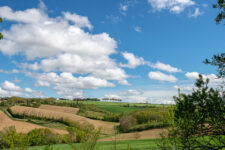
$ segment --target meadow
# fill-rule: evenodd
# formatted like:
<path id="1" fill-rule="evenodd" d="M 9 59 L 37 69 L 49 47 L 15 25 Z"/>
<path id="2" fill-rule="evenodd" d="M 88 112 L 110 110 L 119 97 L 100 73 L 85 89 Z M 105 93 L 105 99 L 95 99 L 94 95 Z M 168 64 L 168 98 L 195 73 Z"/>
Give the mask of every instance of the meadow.
<path id="1" fill-rule="evenodd" d="M 71 149 L 69 145 L 67 144 L 68 140 L 75 144 L 78 149 L 84 149 L 82 143 L 87 143 L 92 136 L 94 138 L 90 140 L 97 142 L 96 149 L 102 149 L 106 150 L 111 149 L 115 149 L 115 136 L 116 140 L 117 149 L 155 149 L 156 145 L 155 141 L 150 139 L 161 138 L 160 134 L 164 129 L 164 122 L 162 121 L 164 114 L 168 112 L 168 106 L 164 105 L 158 105 L 139 103 L 133 103 L 102 101 L 81 101 L 55 100 L 54 98 L 42 99 L 29 99 L 17 97 L 12 97 L 7 100 L 4 100 L 1 104 L 0 108 L 4 111 L 0 113 L 5 117 L 2 128 L 1 126 L 3 137 L 3 146 L 9 147 L 10 145 L 6 139 L 11 137 L 12 133 L 24 137 L 24 144 L 27 142 L 29 146 L 36 146 L 29 149 L 46 149 L 46 142 L 53 145 L 53 149 Z M 9 128 L 9 131 L 3 129 L 8 126 L 12 126 L 16 129 Z M 21 128 L 27 124 L 30 124 L 30 128 Z M 35 140 L 27 141 L 25 137 L 28 137 Z M 57 138 L 53 140 L 48 137 L 56 136 Z M 43 138 L 39 139 L 39 134 Z M 16 147 L 19 143 L 14 143 Z M 48 140 L 42 140 L 40 139 L 47 139 Z M 35 129 L 37 126 L 38 130 Z"/>
<path id="2" fill-rule="evenodd" d="M 156 150 L 158 149 L 158 145 L 157 144 L 159 141 L 159 139 L 145 139 L 143 140 L 132 140 L 116 141 L 116 143 L 115 145 L 115 141 L 99 142 L 98 142 L 96 146 L 96 150 L 116 150 L 114 149 L 121 150 Z M 74 150 L 67 144 L 57 144 L 52 146 L 53 150 L 59 150 L 63 149 L 64 150 Z M 29 150 L 44 150 L 45 148 L 45 146 L 33 146 L 35 147 L 30 147 Z M 82 145 L 82 143 L 76 143 L 78 144 L 74 144 L 77 148 L 78 150 L 82 150 L 84 149 Z"/>
<path id="3" fill-rule="evenodd" d="M 114 113 L 132 112 L 135 111 L 140 110 L 147 107 L 163 107 L 168 105 L 153 104 L 141 103 L 136 103 L 120 102 L 98 101 L 81 101 L 75 102 L 77 101 L 60 100 L 57 100 L 54 102 L 61 103 L 65 102 L 70 103 L 74 103 L 94 105 L 99 108 L 106 111 Z"/>

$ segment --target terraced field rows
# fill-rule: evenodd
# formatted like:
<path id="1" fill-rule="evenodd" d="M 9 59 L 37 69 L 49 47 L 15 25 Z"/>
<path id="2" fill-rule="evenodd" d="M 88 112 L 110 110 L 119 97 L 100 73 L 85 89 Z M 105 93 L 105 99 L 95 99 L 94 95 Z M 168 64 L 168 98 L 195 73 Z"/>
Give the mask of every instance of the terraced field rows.
<path id="1" fill-rule="evenodd" d="M 38 108 L 41 109 L 50 110 L 59 112 L 63 112 L 73 114 L 77 114 L 79 110 L 79 108 L 67 107 L 61 106 L 47 105 L 43 105 L 43 104 Z"/>
<path id="2" fill-rule="evenodd" d="M 36 128 L 38 129 L 41 128 L 47 128 L 45 127 L 44 127 L 37 125 L 25 122 L 19 121 L 15 121 L 10 118 L 5 114 L 1 111 L 0 112 L 0 130 L 4 129 L 5 127 L 14 126 L 15 126 L 15 127 L 17 131 L 18 132 L 22 133 L 26 133 Z M 55 129 L 50 128 L 48 128 L 52 131 L 56 133 L 62 134 L 66 134 L 67 132 L 67 131 Z"/>
<path id="3" fill-rule="evenodd" d="M 81 123 L 81 124 L 87 122 L 93 125 L 94 125 L 95 129 L 100 128 L 102 129 L 102 133 L 106 134 L 110 134 L 114 133 L 114 126 L 118 124 L 119 123 L 106 122 L 104 121 L 94 120 L 80 116 L 77 115 L 73 113 L 73 114 L 65 112 L 65 109 L 61 109 L 61 107 L 59 106 L 53 106 L 55 107 L 47 106 L 41 106 L 41 108 L 34 108 L 22 106 L 13 106 L 12 108 L 11 106 L 11 111 L 15 114 L 33 116 L 40 117 L 44 117 L 50 119 L 63 119 Z"/>

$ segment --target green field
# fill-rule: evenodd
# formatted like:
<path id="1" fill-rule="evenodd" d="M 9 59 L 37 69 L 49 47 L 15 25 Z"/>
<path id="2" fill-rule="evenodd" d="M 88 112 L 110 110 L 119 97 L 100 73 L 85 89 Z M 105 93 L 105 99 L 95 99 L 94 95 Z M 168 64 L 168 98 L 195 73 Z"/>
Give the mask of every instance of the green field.
<path id="1" fill-rule="evenodd" d="M 157 150 L 157 145 L 158 139 L 150 139 L 148 140 L 133 140 L 121 141 L 117 141 L 116 148 L 118 150 L 128 150 L 130 146 L 130 149 L 133 150 Z M 113 142 L 98 142 L 98 143 L 95 149 L 98 150 L 114 150 L 115 148 L 115 142 L 111 141 Z M 53 150 L 72 150 L 72 149 L 69 145 L 65 144 L 56 144 L 58 145 L 53 145 Z M 45 146 L 37 146 L 29 148 L 29 150 L 44 150 Z M 75 144 L 78 150 L 83 150 L 82 144 L 78 143 L 79 144 Z"/>
<path id="2" fill-rule="evenodd" d="M 92 104 L 101 109 L 105 110 L 109 112 L 116 113 L 127 112 L 131 112 L 142 109 L 145 107 L 151 107 L 149 106 L 156 107 L 163 107 L 163 105 L 155 104 L 151 104 L 137 103 L 133 103 L 117 102 L 111 102 L 95 101 L 85 101 L 83 102 L 79 101 L 79 103 L 86 104 Z M 55 102 L 71 102 L 76 103 L 76 101 L 68 101 L 58 100 Z"/>

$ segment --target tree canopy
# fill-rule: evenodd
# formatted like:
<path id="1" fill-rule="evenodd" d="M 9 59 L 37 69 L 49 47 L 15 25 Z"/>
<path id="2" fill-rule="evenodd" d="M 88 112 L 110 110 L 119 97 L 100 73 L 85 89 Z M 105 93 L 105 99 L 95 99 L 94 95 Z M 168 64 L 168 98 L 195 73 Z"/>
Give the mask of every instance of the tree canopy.
<path id="1" fill-rule="evenodd" d="M 208 87 L 209 79 L 204 80 L 201 74 L 196 81 L 195 88 L 191 94 L 179 93 L 179 97 L 174 97 L 176 104 L 172 113 L 172 125 L 169 129 L 169 139 L 171 140 L 169 143 L 170 148 L 174 147 L 175 149 L 190 150 L 198 149 L 205 150 L 217 150 L 225 148 L 225 104 L 224 97 L 225 99 L 224 93 L 216 89 L 210 88 Z"/>
<path id="2" fill-rule="evenodd" d="M 225 0 L 217 0 L 217 4 L 215 4 L 214 3 L 213 8 L 218 8 L 219 10 L 220 11 L 215 19 L 216 23 L 220 23 L 224 18 L 225 20 Z"/>
<path id="3" fill-rule="evenodd" d="M 212 60 L 207 59 L 203 62 L 206 64 L 209 64 L 213 66 L 217 66 L 218 68 L 217 67 L 218 77 L 220 78 L 224 78 L 225 76 L 225 53 L 220 53 L 222 54 L 218 54 L 212 55 L 214 56 L 210 59 Z"/>

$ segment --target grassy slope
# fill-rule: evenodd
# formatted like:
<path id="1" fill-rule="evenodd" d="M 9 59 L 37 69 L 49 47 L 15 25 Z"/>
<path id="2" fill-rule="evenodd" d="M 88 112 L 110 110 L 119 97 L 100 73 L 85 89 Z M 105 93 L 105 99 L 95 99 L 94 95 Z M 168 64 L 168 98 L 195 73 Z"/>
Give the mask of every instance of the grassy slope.
<path id="1" fill-rule="evenodd" d="M 117 141 L 117 150 L 126 150 L 128 149 L 128 145 L 130 146 L 132 150 L 149 150 L 154 149 L 152 150 L 157 150 L 157 145 L 158 139 L 153 139 L 149 140 L 133 140 L 121 141 Z M 111 150 L 115 148 L 114 142 L 98 142 L 98 143 L 95 149 L 98 150 Z M 69 145 L 65 144 L 58 144 L 53 146 L 53 150 L 59 149 L 58 150 L 64 149 L 67 150 L 72 150 Z M 36 147 L 32 147 L 28 150 L 44 150 L 44 146 L 34 146 Z M 82 144 L 76 144 L 76 145 L 79 150 L 83 150 L 82 148 Z"/>

